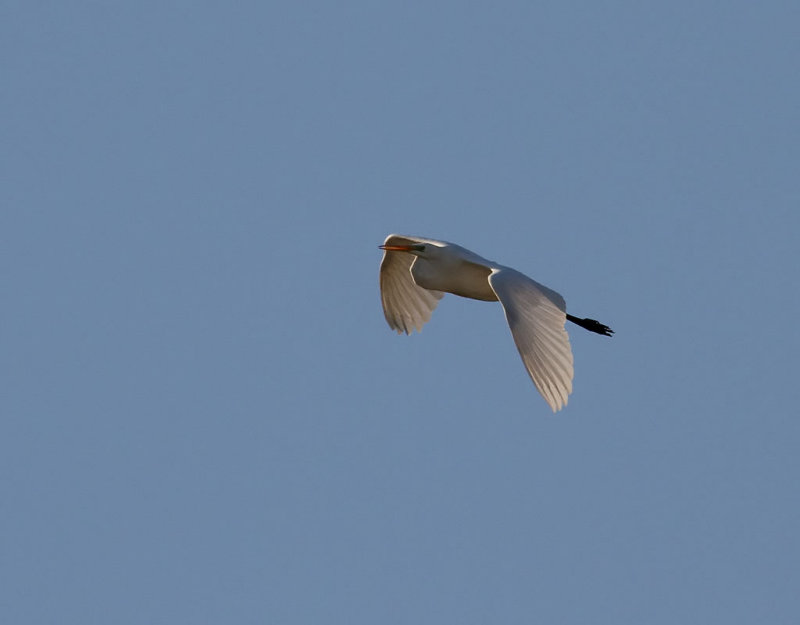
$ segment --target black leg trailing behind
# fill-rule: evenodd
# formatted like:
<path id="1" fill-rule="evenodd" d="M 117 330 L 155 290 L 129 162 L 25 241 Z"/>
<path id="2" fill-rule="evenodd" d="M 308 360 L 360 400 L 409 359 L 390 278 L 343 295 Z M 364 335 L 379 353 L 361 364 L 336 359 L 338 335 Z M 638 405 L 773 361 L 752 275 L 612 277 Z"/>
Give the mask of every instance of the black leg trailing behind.
<path id="1" fill-rule="evenodd" d="M 583 318 L 585 319 L 578 318 L 568 314 L 566 316 L 567 320 L 572 322 L 582 327 L 587 330 L 606 336 L 611 336 L 614 332 L 607 326 L 593 319 Z"/>

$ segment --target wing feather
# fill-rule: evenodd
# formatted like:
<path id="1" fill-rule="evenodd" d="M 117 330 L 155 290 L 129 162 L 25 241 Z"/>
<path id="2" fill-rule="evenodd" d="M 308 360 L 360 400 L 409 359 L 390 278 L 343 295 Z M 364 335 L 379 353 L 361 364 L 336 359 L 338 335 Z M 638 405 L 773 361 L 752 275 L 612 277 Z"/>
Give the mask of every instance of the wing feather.
<path id="1" fill-rule="evenodd" d="M 440 299 L 444 296 L 443 292 L 425 289 L 416 285 L 409 270 L 416 257 L 406 252 L 385 251 L 380 268 L 380 285 L 383 310 L 388 325 L 399 333 L 410 334 L 414 328 L 419 332 L 429 320 Z M 384 245 L 395 245 L 412 244 L 427 240 L 391 235 L 385 241 Z"/>
<path id="2" fill-rule="evenodd" d="M 568 335 L 564 327 L 566 319 L 566 305 L 562 296 L 515 270 L 505 267 L 497 267 L 489 277 L 489 282 L 503 307 L 514 340 L 526 368 L 537 389 L 555 412 L 564 407 L 572 390 L 573 368 L 573 359 Z"/>

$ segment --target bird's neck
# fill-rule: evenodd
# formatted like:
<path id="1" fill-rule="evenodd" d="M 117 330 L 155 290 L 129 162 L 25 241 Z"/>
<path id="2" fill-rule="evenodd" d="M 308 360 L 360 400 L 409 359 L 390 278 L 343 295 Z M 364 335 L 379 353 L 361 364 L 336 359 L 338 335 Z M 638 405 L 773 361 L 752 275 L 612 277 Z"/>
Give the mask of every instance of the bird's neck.
<path id="1" fill-rule="evenodd" d="M 422 288 L 450 293 L 468 298 L 486 301 L 497 301 L 497 297 L 489 283 L 488 278 L 491 273 L 491 268 L 460 259 L 454 261 L 444 260 L 430 260 L 418 257 L 411 266 L 411 273 L 415 283 Z"/>

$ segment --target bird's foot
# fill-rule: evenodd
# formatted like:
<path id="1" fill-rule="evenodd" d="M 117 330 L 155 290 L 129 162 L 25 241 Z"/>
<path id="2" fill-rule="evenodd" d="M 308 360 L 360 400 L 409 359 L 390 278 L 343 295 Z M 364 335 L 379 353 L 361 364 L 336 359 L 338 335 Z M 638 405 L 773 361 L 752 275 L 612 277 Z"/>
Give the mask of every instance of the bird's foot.
<path id="1" fill-rule="evenodd" d="M 615 332 L 607 326 L 601 323 L 596 320 L 587 318 L 582 320 L 585 323 L 581 324 L 581 325 L 588 330 L 606 336 L 610 336 Z"/>

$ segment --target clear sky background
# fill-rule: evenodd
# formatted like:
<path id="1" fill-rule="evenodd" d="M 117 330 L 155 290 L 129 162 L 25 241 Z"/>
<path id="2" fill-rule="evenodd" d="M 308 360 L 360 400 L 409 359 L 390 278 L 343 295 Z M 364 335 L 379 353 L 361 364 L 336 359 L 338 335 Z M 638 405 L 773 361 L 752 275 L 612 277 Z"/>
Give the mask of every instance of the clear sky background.
<path id="1" fill-rule="evenodd" d="M 10 624 L 471 624 L 504 623 L 615 624 L 800 623 L 800 439 L 798 245 L 800 226 L 800 8 L 796 1 L 557 2 L 2 2 L 1 222 L 0 621 Z M 570 327 L 576 366 L 575 390 L 566 409 L 554 416 L 528 379 L 498 305 L 446 297 L 423 333 L 397 337 L 383 320 L 378 291 L 379 244 L 391 231 L 450 240 L 528 274 L 565 295 L 571 313 L 597 318 L 617 330 L 611 340 Z"/>

